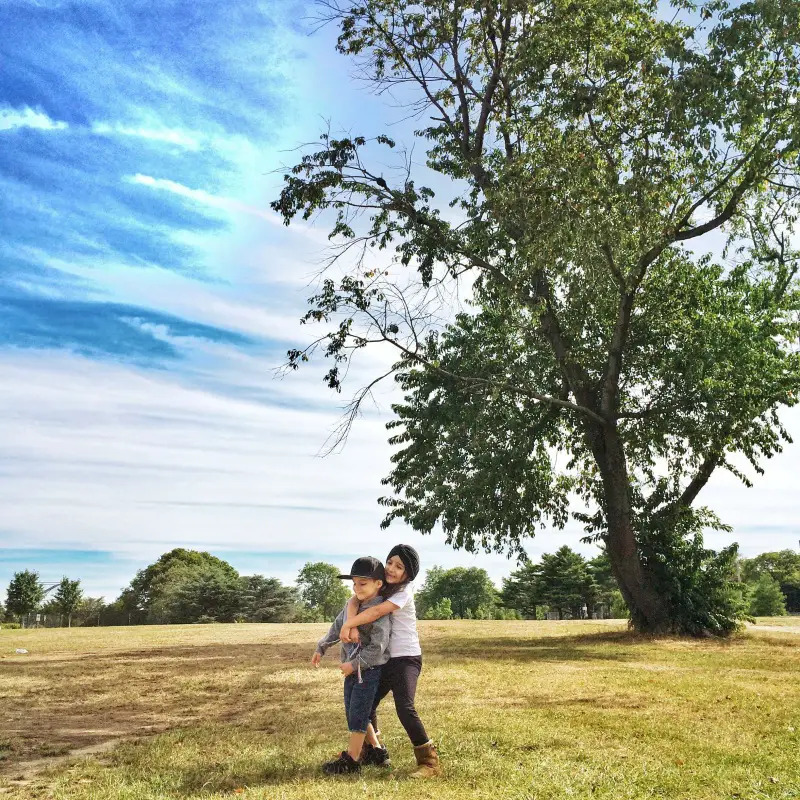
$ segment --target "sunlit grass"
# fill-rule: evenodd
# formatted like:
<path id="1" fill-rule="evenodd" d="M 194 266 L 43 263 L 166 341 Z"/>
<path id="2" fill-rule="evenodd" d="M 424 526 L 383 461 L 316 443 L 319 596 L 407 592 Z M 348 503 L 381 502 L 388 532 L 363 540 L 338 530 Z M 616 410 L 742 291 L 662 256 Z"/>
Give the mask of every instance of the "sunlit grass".
<path id="1" fill-rule="evenodd" d="M 388 773 L 369 768 L 358 778 L 330 779 L 320 775 L 319 764 L 343 746 L 345 735 L 340 680 L 332 654 L 319 672 L 305 666 L 323 626 L 220 625 L 60 631 L 4 631 L 0 639 L 0 656 L 22 645 L 31 653 L 0 660 L 0 731 L 0 757 L 5 755 L 5 787 L 14 798 L 161 800 L 168 798 L 336 798 L 354 793 L 404 798 L 701 798 L 800 798 L 800 635 L 755 630 L 725 643 L 676 639 L 641 640 L 629 635 L 621 623 L 569 622 L 478 622 L 421 623 L 425 664 L 417 702 L 424 720 L 439 745 L 447 776 L 421 784 L 407 779 L 413 767 L 411 749 L 389 702 L 381 720 L 396 768 Z M 24 785 L 12 782 L 23 761 L 106 740 L 117 735 L 123 742 L 107 755 L 59 765 Z"/>

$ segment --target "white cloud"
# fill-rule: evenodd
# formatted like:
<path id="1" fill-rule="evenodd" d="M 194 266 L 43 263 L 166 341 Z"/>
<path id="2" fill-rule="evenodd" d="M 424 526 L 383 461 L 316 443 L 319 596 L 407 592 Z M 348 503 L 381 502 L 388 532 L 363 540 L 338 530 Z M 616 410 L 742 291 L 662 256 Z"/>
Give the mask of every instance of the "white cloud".
<path id="1" fill-rule="evenodd" d="M 46 130 L 62 130 L 68 127 L 66 122 L 53 120 L 43 112 L 37 111 L 26 106 L 20 109 L 7 106 L 0 109 L 0 131 L 11 130 L 22 127 Z"/>
<path id="2" fill-rule="evenodd" d="M 195 134 L 180 130 L 158 127 L 160 128 L 134 127 L 120 124 L 98 123 L 92 124 L 92 131 L 97 134 L 104 135 L 114 135 L 131 136 L 178 146 L 190 151 L 195 151 L 200 149 L 202 145 L 200 138 Z"/>
<path id="3" fill-rule="evenodd" d="M 206 206 L 219 209 L 234 215 L 244 215 L 257 218 L 274 226 L 284 228 L 283 223 L 279 215 L 267 207 L 258 207 L 234 198 L 215 195 L 204 190 L 191 188 L 169 179 L 157 178 L 137 173 L 127 179 L 132 183 L 143 185 L 156 190 L 167 191 Z M 291 231 L 295 234 L 300 234 L 306 236 L 323 244 L 327 244 L 328 240 L 324 232 L 301 223 L 291 225 Z"/>

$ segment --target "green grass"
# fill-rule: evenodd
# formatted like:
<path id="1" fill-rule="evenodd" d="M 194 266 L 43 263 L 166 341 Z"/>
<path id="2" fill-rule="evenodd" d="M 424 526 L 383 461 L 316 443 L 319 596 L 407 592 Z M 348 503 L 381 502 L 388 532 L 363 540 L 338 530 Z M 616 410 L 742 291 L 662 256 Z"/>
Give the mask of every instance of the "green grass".
<path id="1" fill-rule="evenodd" d="M 389 702 L 382 711 L 382 724 L 395 766 L 391 773 L 369 768 L 356 778 L 324 779 L 318 765 L 344 745 L 346 733 L 341 704 L 341 684 L 333 653 L 318 672 L 305 666 L 323 626 L 222 625 L 1 632 L 0 642 L 0 788 L 11 798 L 67 800 L 160 800 L 234 797 L 295 800 L 386 794 L 394 798 L 482 798 L 528 800 L 551 798 L 692 798 L 800 798 L 800 634 L 754 630 L 726 642 L 674 639 L 642 640 L 629 635 L 620 623 L 570 622 L 421 622 L 425 665 L 418 694 L 418 709 L 439 746 L 447 776 L 420 784 L 407 778 L 413 767 L 411 750 Z M 58 764 L 25 784 L 12 780 L 26 770 L 22 762 L 100 743 L 124 734 L 128 739 L 106 754 Z M 28 656 L 13 656 L 15 646 L 30 649 Z"/>
<path id="2" fill-rule="evenodd" d="M 785 615 L 787 616 L 775 617 L 760 617 L 756 619 L 756 624 L 761 625 L 778 626 L 782 627 L 795 628 L 800 632 L 800 615 Z"/>

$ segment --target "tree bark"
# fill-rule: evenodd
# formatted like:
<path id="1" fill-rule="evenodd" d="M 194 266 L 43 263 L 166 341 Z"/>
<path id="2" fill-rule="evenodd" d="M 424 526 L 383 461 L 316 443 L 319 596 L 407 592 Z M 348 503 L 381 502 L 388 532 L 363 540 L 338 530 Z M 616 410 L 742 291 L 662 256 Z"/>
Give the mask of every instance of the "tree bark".
<path id="1" fill-rule="evenodd" d="M 588 433 L 589 442 L 602 479 L 607 530 L 603 537 L 613 572 L 623 596 L 630 610 L 632 623 L 637 632 L 659 634 L 672 632 L 673 628 L 669 608 L 669 598 L 659 593 L 641 558 L 635 535 L 635 529 L 630 497 L 629 479 L 623 445 L 615 426 L 609 423 L 602 427 L 592 425 Z"/>

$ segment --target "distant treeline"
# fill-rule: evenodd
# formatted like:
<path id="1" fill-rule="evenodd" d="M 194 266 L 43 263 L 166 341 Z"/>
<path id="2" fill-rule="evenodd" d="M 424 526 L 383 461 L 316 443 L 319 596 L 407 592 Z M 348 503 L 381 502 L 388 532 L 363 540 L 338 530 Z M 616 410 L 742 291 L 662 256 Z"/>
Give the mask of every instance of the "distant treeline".
<path id="1" fill-rule="evenodd" d="M 158 560 L 139 572 L 114 602 L 85 596 L 79 580 L 64 577 L 58 584 L 46 587 L 33 569 L 15 573 L 7 589 L 5 607 L 0 603 L 0 618 L 5 626 L 130 625 L 229 622 L 320 622 L 332 619 L 351 595 L 348 586 L 338 578 L 339 567 L 322 562 L 309 562 L 299 571 L 295 586 L 285 586 L 277 579 L 258 575 L 242 576 L 231 564 L 208 553 L 178 548 L 162 555 Z M 609 560 L 603 553 L 590 561 L 565 546 L 553 554 L 544 554 L 538 562 L 527 562 L 505 579 L 499 592 L 484 569 L 431 567 L 416 597 L 418 615 L 425 619 L 486 619 L 627 617 L 627 608 L 613 576 Z M 800 611 L 800 555 L 789 549 L 738 561 L 728 587 L 752 616 L 771 616 Z"/>

